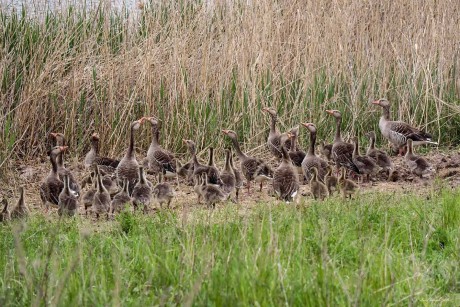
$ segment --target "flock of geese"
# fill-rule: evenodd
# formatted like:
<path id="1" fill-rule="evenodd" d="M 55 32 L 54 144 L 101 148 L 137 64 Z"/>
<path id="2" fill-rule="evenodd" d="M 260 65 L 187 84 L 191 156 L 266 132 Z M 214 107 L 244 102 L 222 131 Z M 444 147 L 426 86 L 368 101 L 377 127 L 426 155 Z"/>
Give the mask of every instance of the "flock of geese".
<path id="1" fill-rule="evenodd" d="M 261 191 L 265 182 L 271 182 L 274 193 L 278 199 L 288 202 L 298 199 L 300 185 L 305 181 L 309 182 L 312 196 L 316 199 L 322 199 L 339 191 L 344 198 L 351 197 L 358 186 L 353 179 L 372 180 L 382 169 L 390 181 L 395 166 L 386 152 L 375 148 L 376 134 L 372 131 L 365 134 L 371 140 L 365 155 L 360 154 L 358 137 L 351 138 L 352 143 L 345 142 L 341 136 L 341 113 L 337 110 L 325 110 L 336 120 L 336 133 L 332 144 L 321 144 L 322 157 L 318 156 L 315 151 L 317 127 L 312 123 L 301 123 L 310 133 L 309 149 L 306 153 L 297 147 L 299 125 L 282 134 L 276 129 L 277 113 L 273 108 L 262 108 L 271 118 L 270 130 L 267 142 L 269 151 L 279 162 L 278 168 L 273 169 L 262 159 L 245 154 L 241 149 L 236 131 L 222 129 L 222 133 L 230 139 L 237 157 L 240 163 L 239 168 L 234 165 L 231 148 L 225 149 L 226 155 L 225 166 L 221 171 L 215 166 L 213 148 L 210 148 L 209 162 L 203 165 L 197 158 L 195 143 L 191 140 L 183 140 L 187 147 L 191 157 L 187 163 L 183 164 L 169 151 L 159 144 L 160 120 L 155 117 L 144 117 L 131 123 L 129 134 L 129 145 L 124 156 L 120 161 L 99 155 L 99 135 L 95 133 L 90 136 L 91 148 L 84 160 L 84 167 L 90 171 L 90 175 L 78 183 L 72 172 L 64 166 L 64 153 L 68 148 L 65 144 L 64 134 L 58 133 L 50 133 L 55 144 L 48 153 L 51 165 L 51 171 L 41 183 L 39 191 L 43 206 L 47 213 L 51 205 L 57 206 L 59 216 L 74 216 L 81 205 L 87 214 L 90 208 L 97 218 L 104 215 L 108 218 L 119 212 L 128 206 L 147 212 L 151 204 L 155 202 L 169 207 L 175 195 L 169 179 L 175 180 L 178 187 L 178 177 L 184 178 L 187 184 L 192 186 L 200 204 L 202 200 L 208 207 L 214 208 L 217 203 L 229 200 L 238 202 L 245 178 L 248 196 L 253 182 L 260 185 Z M 373 102 L 384 110 L 379 122 L 380 132 L 405 159 L 408 169 L 414 174 L 421 177 L 428 176 L 434 171 L 428 161 L 414 153 L 413 146 L 423 144 L 438 144 L 431 140 L 431 135 L 401 121 L 392 121 L 390 117 L 390 102 L 384 98 Z M 152 128 L 153 136 L 146 158 L 139 163 L 136 158 L 134 149 L 135 133 L 144 122 L 149 122 Z M 10 213 L 7 198 L 2 199 L 3 209 L 0 216 L 0 221 L 28 216 L 28 210 L 24 202 L 24 188 L 21 186 L 19 202 Z M 146 177 L 147 172 L 156 176 L 158 182 L 155 186 Z"/>

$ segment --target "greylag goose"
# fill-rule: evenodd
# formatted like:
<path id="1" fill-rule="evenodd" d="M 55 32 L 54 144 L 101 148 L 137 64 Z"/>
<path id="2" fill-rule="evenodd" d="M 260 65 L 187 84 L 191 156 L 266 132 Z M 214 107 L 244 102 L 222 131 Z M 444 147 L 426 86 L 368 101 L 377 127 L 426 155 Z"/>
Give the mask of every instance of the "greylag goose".
<path id="1" fill-rule="evenodd" d="M 94 202 L 94 196 L 97 191 L 97 178 L 95 174 L 95 172 L 92 172 L 90 178 L 91 176 L 91 179 L 85 181 L 92 183 L 94 185 L 88 189 L 83 195 L 81 201 L 84 207 L 86 216 L 88 213 L 88 208 L 92 206 Z"/>
<path id="2" fill-rule="evenodd" d="M 196 193 L 198 201 L 198 204 L 202 203 L 201 202 L 202 196 L 202 190 L 205 184 L 204 182 L 203 184 L 203 180 L 202 176 L 195 176 L 194 178 L 193 176 L 194 182 L 194 192 Z"/>
<path id="3" fill-rule="evenodd" d="M 394 167 L 392 162 L 389 156 L 383 151 L 375 148 L 375 144 L 376 136 L 374 131 L 371 131 L 365 134 L 369 139 L 370 140 L 368 149 L 367 150 L 366 155 L 370 157 L 375 161 L 377 165 L 381 167 L 388 175 L 390 177 L 392 172 L 393 172 Z"/>
<path id="4" fill-rule="evenodd" d="M 270 130 L 269 135 L 267 141 L 267 145 L 269 149 L 269 150 L 275 157 L 279 159 L 282 158 L 281 145 L 282 144 L 280 139 L 281 135 L 281 134 L 276 128 L 277 117 L 277 113 L 275 109 L 267 107 L 266 107 L 262 109 L 262 110 L 270 115 L 271 119 Z M 289 149 L 290 149 L 291 143 L 289 139 L 286 139 L 284 145 Z"/>
<path id="5" fill-rule="evenodd" d="M 90 168 L 93 164 L 108 166 L 114 169 L 118 166 L 119 162 L 119 161 L 111 158 L 105 157 L 101 157 L 99 154 L 99 145 L 100 137 L 98 133 L 93 133 L 90 138 L 90 142 L 91 146 L 90 150 L 86 155 L 84 160 L 84 164 L 86 168 Z"/>
<path id="6" fill-rule="evenodd" d="M 341 170 L 341 175 L 339 179 L 339 188 L 342 194 L 343 198 L 344 198 L 350 197 L 351 199 L 352 194 L 354 194 L 358 187 L 354 182 L 348 179 L 346 179 L 346 169 L 342 165 Z"/>
<path id="7" fill-rule="evenodd" d="M 69 175 L 64 175 L 64 187 L 59 195 L 59 204 L 58 215 L 61 216 L 73 216 L 76 214 L 78 206 L 77 203 L 77 198 L 74 193 L 71 192 L 70 187 Z"/>
<path id="8" fill-rule="evenodd" d="M 131 207 L 132 203 L 132 199 L 129 195 L 129 190 L 128 188 L 129 184 L 126 178 L 123 182 L 123 186 L 121 191 L 114 196 L 111 202 L 110 208 L 110 212 L 112 215 L 120 212 L 127 206 Z"/>
<path id="9" fill-rule="evenodd" d="M 240 190 L 243 186 L 243 182 L 242 175 L 239 169 L 238 169 L 234 166 L 233 159 L 233 154 L 231 154 L 230 157 L 230 165 L 233 171 L 235 178 L 235 190 L 236 200 L 238 203 L 239 199 L 239 192 Z"/>
<path id="10" fill-rule="evenodd" d="M 282 154 L 282 160 L 278 168 L 274 171 L 273 182 L 273 188 L 279 199 L 288 202 L 294 199 L 297 194 L 299 190 L 299 183 L 298 176 L 297 172 L 293 166 L 290 158 L 286 149 L 283 144 L 281 148 Z"/>
<path id="11" fill-rule="evenodd" d="M 152 185 L 145 177 L 144 168 L 139 166 L 139 177 L 140 179 L 135 186 L 133 190 L 132 196 L 133 200 L 133 204 L 136 209 L 142 207 L 144 213 L 147 213 L 149 205 L 150 205 L 152 196 Z"/>
<path id="12" fill-rule="evenodd" d="M 228 196 L 224 194 L 221 189 L 217 187 L 213 184 L 210 184 L 207 178 L 207 174 L 205 173 L 204 172 L 205 183 L 206 183 L 201 189 L 201 193 L 205 203 L 207 206 L 213 209 L 215 208 L 216 204 L 226 200 Z"/>
<path id="13" fill-rule="evenodd" d="M 131 193 L 134 186 L 139 179 L 139 165 L 136 159 L 134 149 L 134 131 L 138 130 L 143 121 L 143 117 L 142 119 L 138 120 L 132 122 L 130 126 L 130 134 L 129 145 L 126 153 L 119 163 L 116 169 L 116 174 L 119 182 L 123 182 L 127 178 L 129 185 L 129 190 Z"/>
<path id="14" fill-rule="evenodd" d="M 315 200 L 318 199 L 324 200 L 323 199 L 328 196 L 328 190 L 325 184 L 318 180 L 318 170 L 316 166 L 314 166 L 310 169 L 311 173 L 311 177 L 310 184 L 311 192 Z"/>
<path id="15" fill-rule="evenodd" d="M 246 155 L 242 152 L 238 141 L 236 132 L 231 130 L 222 130 L 222 132 L 228 136 L 231 140 L 240 161 L 241 169 L 242 172 L 247 181 L 248 187 L 248 195 L 250 192 L 250 183 L 255 180 L 256 182 L 260 182 L 260 190 L 262 190 L 263 184 L 264 181 L 268 181 L 273 179 L 273 171 L 263 160 Z"/>
<path id="16" fill-rule="evenodd" d="M 333 174 L 331 165 L 329 165 L 327 169 L 327 172 L 325 176 L 325 180 L 324 181 L 328 191 L 328 193 L 331 197 L 332 196 L 334 191 L 337 191 L 338 183 L 338 178 L 335 176 Z"/>
<path id="17" fill-rule="evenodd" d="M 331 156 L 333 161 L 335 162 L 337 167 L 341 167 L 343 166 L 348 169 L 358 174 L 359 174 L 359 170 L 353 162 L 352 159 L 352 154 L 355 147 L 351 144 L 344 142 L 341 137 L 341 124 L 342 120 L 341 113 L 337 110 L 326 110 L 326 112 L 334 117 L 336 121 L 336 132 L 332 148 Z"/>
<path id="18" fill-rule="evenodd" d="M 143 118 L 149 121 L 152 127 L 152 141 L 147 153 L 148 165 L 151 170 L 158 174 L 164 174 L 166 178 L 172 178 L 177 177 L 176 168 L 176 159 L 174 155 L 169 151 L 163 148 L 159 143 L 159 134 L 160 128 L 159 119 L 152 117 L 147 117 Z"/>
<path id="19" fill-rule="evenodd" d="M 194 142 L 190 140 L 183 139 L 183 141 L 187 146 L 192 156 L 193 164 L 193 177 L 200 176 L 205 173 L 207 174 L 210 184 L 219 185 L 219 187 L 222 183 L 219 172 L 214 164 L 213 157 L 213 148 L 210 148 L 210 156 L 209 165 L 204 165 L 199 162 L 196 155 L 196 146 Z"/>
<path id="20" fill-rule="evenodd" d="M 164 203 L 166 204 L 169 209 L 170 207 L 171 202 L 175 195 L 175 192 L 167 182 L 162 182 L 162 174 L 160 174 L 159 181 L 159 182 L 154 188 L 152 192 L 153 198 L 159 203 L 160 207 L 161 208 L 162 208 Z"/>
<path id="21" fill-rule="evenodd" d="M 55 146 L 49 153 L 50 160 L 52 168 L 49 174 L 41 184 L 40 187 L 40 195 L 43 205 L 47 210 L 48 208 L 47 204 L 49 203 L 53 204 L 57 206 L 59 203 L 59 195 L 64 186 L 63 182 L 59 178 L 58 173 L 58 169 L 56 161 L 56 157 L 62 152 L 66 149 L 66 146 Z"/>
<path id="22" fill-rule="evenodd" d="M 19 219 L 27 217 L 29 215 L 29 211 L 25 204 L 24 197 L 24 187 L 21 186 L 19 189 L 19 198 L 16 207 L 15 206 L 11 212 L 11 219 Z"/>
<path id="23" fill-rule="evenodd" d="M 359 146 L 358 139 L 355 135 L 352 139 L 352 140 L 354 144 L 354 148 L 352 156 L 352 160 L 353 162 L 359 170 L 359 174 L 363 175 L 368 178 L 366 179 L 369 181 L 371 175 L 373 176 L 378 172 L 379 168 L 377 164 L 375 163 L 373 159 L 367 156 L 361 156 L 359 150 Z"/>
<path id="24" fill-rule="evenodd" d="M 232 167 L 231 166 L 231 149 L 227 148 L 228 149 L 225 149 L 226 154 L 225 165 L 224 169 L 221 174 L 222 185 L 221 188 L 224 193 L 228 195 L 232 195 L 231 194 L 235 189 L 236 182 L 235 177 L 235 175 Z"/>
<path id="25" fill-rule="evenodd" d="M 310 134 L 310 144 L 308 152 L 302 162 L 302 168 L 304 176 L 309 180 L 311 179 L 311 168 L 316 167 L 318 174 L 318 180 L 323 181 L 325 176 L 328 165 L 326 161 L 315 155 L 316 135 L 317 131 L 316 126 L 312 123 L 302 123 L 302 125 L 308 129 Z"/>
<path id="26" fill-rule="evenodd" d="M 381 132 L 383 136 L 387 139 L 398 149 L 400 154 L 403 155 L 405 146 L 408 139 L 413 139 L 413 145 L 427 144 L 431 144 L 438 145 L 437 141 L 433 143 L 431 134 L 427 133 L 415 128 L 404 122 L 400 121 L 390 121 L 390 104 L 388 100 L 384 99 L 378 99 L 380 100 L 373 101 L 373 103 L 382 107 L 383 112 L 381 117 L 379 121 L 379 127 Z"/>
<path id="27" fill-rule="evenodd" d="M 109 212 L 111 201 L 110 195 L 107 190 L 104 186 L 102 182 L 102 177 L 100 173 L 99 172 L 98 166 L 96 166 L 97 191 L 96 192 L 94 196 L 92 209 L 98 219 L 100 215 L 106 214 L 107 220 L 109 217 Z"/>
<path id="28" fill-rule="evenodd" d="M 0 214 L 0 222 L 5 222 L 10 220 L 11 219 L 11 215 L 9 210 L 8 207 L 8 200 L 5 198 L 3 198 L 1 204 L 2 202 L 3 207 L 2 211 Z"/>
<path id="29" fill-rule="evenodd" d="M 331 157 L 333 144 L 327 144 L 323 141 L 325 140 L 321 140 L 320 145 L 320 153 L 325 157 L 327 161 L 331 161 Z"/>
<path id="30" fill-rule="evenodd" d="M 64 176 L 66 175 L 69 177 L 70 187 L 71 192 L 78 198 L 80 195 L 80 190 L 81 190 L 80 186 L 73 175 L 71 171 L 65 167 L 64 162 L 64 156 L 65 151 L 69 148 L 64 144 L 66 143 L 65 136 L 61 133 L 49 133 L 54 138 L 55 142 L 55 146 L 60 146 L 66 149 L 62 151 L 56 156 L 57 170 L 58 175 L 60 180 L 63 181 Z"/>
<path id="31" fill-rule="evenodd" d="M 306 155 L 307 154 L 303 151 L 297 148 L 297 142 L 298 136 L 299 126 L 297 126 L 293 128 L 288 132 L 288 136 L 291 141 L 291 146 L 288 152 L 292 162 L 296 167 L 300 168 L 302 167 L 302 163 Z"/>
<path id="32" fill-rule="evenodd" d="M 420 177 L 420 178 L 428 176 L 430 176 L 434 171 L 433 167 L 422 157 L 418 156 L 413 153 L 413 140 L 408 138 L 407 143 L 408 149 L 405 155 L 405 157 L 406 163 L 411 172 Z"/>

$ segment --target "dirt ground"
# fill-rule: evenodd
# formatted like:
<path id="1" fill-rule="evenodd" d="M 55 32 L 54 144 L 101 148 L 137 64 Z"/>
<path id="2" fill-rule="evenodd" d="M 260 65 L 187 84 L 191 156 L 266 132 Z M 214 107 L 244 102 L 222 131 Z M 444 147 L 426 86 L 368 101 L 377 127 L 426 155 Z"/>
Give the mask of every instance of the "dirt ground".
<path id="1" fill-rule="evenodd" d="M 408 171 L 403 157 L 392 157 L 397 173 L 394 183 L 386 180 L 386 174 L 381 173 L 372 181 L 368 183 L 359 183 L 360 193 L 370 193 L 374 191 L 387 192 L 398 192 L 405 193 L 419 191 L 423 193 L 439 179 L 445 182 L 445 186 L 457 187 L 460 183 L 460 153 L 456 151 L 445 152 L 433 151 L 424 157 L 436 168 L 436 173 L 430 178 L 419 178 Z M 50 170 L 50 163 L 42 159 L 34 161 L 16 161 L 0 186 L 0 198 L 6 197 L 12 206 L 16 203 L 18 196 L 18 186 L 25 185 L 25 201 L 31 212 L 38 212 L 43 210 L 39 194 L 39 186 L 42 180 L 46 177 Z M 240 200 L 239 204 L 243 210 L 247 210 L 254 204 L 258 202 L 275 200 L 271 188 L 271 183 L 266 183 L 261 193 L 254 183 L 251 189 L 251 195 L 247 196 L 247 189 L 241 189 L 240 194 Z M 177 195 L 172 203 L 172 207 L 178 210 L 185 207 L 198 206 L 197 199 L 192 187 L 185 184 L 182 179 L 176 187 L 175 181 L 170 181 Z M 75 161 L 66 164 L 80 183 L 88 174 L 81 162 Z M 301 196 L 311 200 L 309 185 L 304 183 L 301 187 Z M 276 168 L 276 161 L 270 160 L 271 167 Z M 155 184 L 155 178 L 149 174 L 148 179 Z M 152 212 L 157 210 L 155 203 L 151 208 Z M 224 161 L 219 161 L 218 166 L 222 167 Z M 84 214 L 82 207 L 79 214 Z"/>

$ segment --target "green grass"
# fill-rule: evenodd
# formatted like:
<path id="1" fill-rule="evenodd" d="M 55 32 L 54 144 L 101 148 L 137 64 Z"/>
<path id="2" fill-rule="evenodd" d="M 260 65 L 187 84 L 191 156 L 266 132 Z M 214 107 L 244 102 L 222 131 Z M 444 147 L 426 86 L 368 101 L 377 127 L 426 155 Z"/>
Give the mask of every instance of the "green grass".
<path id="1" fill-rule="evenodd" d="M 23 224 L 17 223 L 0 227 L 0 306 L 19 306 L 48 303 L 65 306 L 74 305 L 175 305 L 180 303 L 198 305 L 260 305 L 335 306 L 362 305 L 367 306 L 392 305 L 458 306 L 460 298 L 460 191 L 431 192 L 427 198 L 406 194 L 388 194 L 362 195 L 355 200 L 345 202 L 335 197 L 324 202 L 309 201 L 298 206 L 270 203 L 259 203 L 247 211 L 231 203 L 214 211 L 197 208 L 183 211 L 164 211 L 151 216 L 135 215 L 124 213 L 112 222 L 93 223 L 81 218 L 60 221 L 36 215 Z"/>

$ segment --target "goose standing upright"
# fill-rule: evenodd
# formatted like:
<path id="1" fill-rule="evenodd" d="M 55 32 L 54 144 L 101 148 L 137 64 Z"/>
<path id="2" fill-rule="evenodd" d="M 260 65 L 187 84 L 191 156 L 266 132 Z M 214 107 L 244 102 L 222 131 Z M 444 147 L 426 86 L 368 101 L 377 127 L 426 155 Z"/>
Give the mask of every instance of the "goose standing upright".
<path id="1" fill-rule="evenodd" d="M 102 182 L 102 178 L 98 168 L 98 166 L 96 166 L 97 189 L 97 190 L 94 196 L 92 209 L 98 219 L 101 214 L 106 214 L 107 220 L 109 217 L 109 212 L 111 201 L 110 195 L 107 190 L 104 186 Z"/>
<path id="2" fill-rule="evenodd" d="M 269 135 L 267 141 L 267 145 L 272 155 L 279 159 L 283 158 L 282 157 L 281 147 L 282 143 L 280 139 L 281 138 L 281 134 L 276 128 L 277 117 L 277 113 L 275 109 L 267 107 L 266 107 L 262 109 L 262 111 L 266 112 L 270 115 L 271 119 L 270 130 Z M 284 143 L 288 150 L 290 149 L 291 143 L 289 139 L 286 139 Z"/>
<path id="3" fill-rule="evenodd" d="M 55 145 L 65 148 L 61 153 L 56 156 L 57 170 L 58 175 L 61 181 L 63 181 L 66 174 L 69 178 L 70 185 L 69 187 L 72 193 L 79 199 L 81 189 L 73 174 L 70 170 L 65 167 L 64 162 L 64 154 L 68 147 L 64 144 L 66 143 L 64 135 L 61 133 L 50 133 L 55 140 Z"/>
<path id="4" fill-rule="evenodd" d="M 60 179 L 58 175 L 58 169 L 56 159 L 57 156 L 66 149 L 66 146 L 55 146 L 49 153 L 50 161 L 52 166 L 51 170 L 49 174 L 41 184 L 40 187 L 40 195 L 43 205 L 48 210 L 47 204 L 49 203 L 53 204 L 57 206 L 59 202 L 59 195 L 64 186 L 63 182 Z"/>
<path id="5" fill-rule="evenodd" d="M 334 117 L 336 121 L 336 132 L 332 148 L 332 159 L 336 164 L 337 167 L 344 167 L 358 174 L 359 174 L 359 170 L 353 162 L 352 159 L 352 154 L 355 147 L 351 144 L 344 142 L 341 137 L 341 126 L 342 118 L 341 113 L 337 110 L 326 110 L 326 112 Z"/>
<path id="6" fill-rule="evenodd" d="M 239 199 L 239 192 L 240 190 L 243 186 L 243 182 L 242 175 L 239 169 L 238 169 L 234 166 L 233 159 L 233 154 L 231 154 L 230 157 L 230 165 L 233 171 L 235 179 L 235 190 L 236 200 L 238 203 Z"/>
<path id="7" fill-rule="evenodd" d="M 318 180 L 318 169 L 314 165 L 310 170 L 312 174 L 310 182 L 311 192 L 315 200 L 318 199 L 324 200 L 324 198 L 328 196 L 328 190 L 325 184 Z"/>
<path id="8" fill-rule="evenodd" d="M 312 169 L 314 166 L 317 170 L 318 179 L 322 182 L 327 171 L 328 163 L 324 160 L 317 156 L 315 152 L 316 138 L 317 131 L 316 126 L 312 123 L 302 123 L 302 125 L 308 129 L 310 134 L 310 143 L 309 150 L 307 154 L 304 158 L 302 162 L 302 168 L 304 176 L 309 180 L 311 179 Z"/>
<path id="9" fill-rule="evenodd" d="M 119 161 L 111 158 L 105 157 L 101 157 L 99 154 L 99 145 L 100 137 L 98 133 L 93 133 L 90 138 L 90 142 L 91 146 L 90 150 L 86 155 L 84 161 L 85 168 L 89 168 L 95 163 L 98 165 L 102 165 L 111 167 L 115 169 L 118 165 Z"/>
<path id="10" fill-rule="evenodd" d="M 20 194 L 16 207 L 12 210 L 11 215 L 11 219 L 18 219 L 27 217 L 29 215 L 29 211 L 25 204 L 24 197 L 24 187 L 21 186 L 19 189 L 19 196 Z"/>
<path id="11" fill-rule="evenodd" d="M 273 182 L 273 188 L 279 199 L 288 202 L 294 199 L 297 194 L 299 190 L 299 183 L 298 176 L 297 172 L 294 167 L 287 151 L 284 145 L 281 146 L 282 156 L 282 160 L 278 168 L 274 171 Z"/>
<path id="12" fill-rule="evenodd" d="M 263 160 L 253 157 L 247 155 L 242 152 L 238 141 L 236 132 L 231 130 L 222 130 L 222 132 L 230 138 L 232 142 L 237 155 L 240 161 L 241 170 L 247 181 L 248 189 L 248 195 L 250 192 L 250 183 L 255 180 L 256 182 L 260 182 L 260 192 L 262 189 L 264 181 L 268 181 L 273 179 L 273 171 Z"/>
<path id="13" fill-rule="evenodd" d="M 129 191 L 128 187 L 129 185 L 127 180 L 126 178 L 123 182 L 123 186 L 121 191 L 114 196 L 111 202 L 110 208 L 110 212 L 112 215 L 120 212 L 124 209 L 126 205 L 131 206 L 132 204 L 132 199 L 129 195 Z"/>
<path id="14" fill-rule="evenodd" d="M 170 208 L 170 206 L 171 202 L 175 195 L 175 192 L 167 182 L 162 182 L 162 174 L 160 174 L 159 181 L 157 185 L 153 188 L 152 194 L 154 199 L 159 203 L 160 207 L 161 208 L 162 208 L 164 203 L 166 203 L 168 208 Z"/>
<path id="15" fill-rule="evenodd" d="M 341 175 L 339 179 L 339 188 L 341 192 L 344 199 L 348 198 L 347 197 L 351 198 L 352 194 L 354 194 L 357 189 L 358 189 L 358 185 L 356 184 L 352 181 L 346 178 L 346 168 L 342 166 L 341 169 Z"/>
<path id="16" fill-rule="evenodd" d="M 413 140 L 408 138 L 407 142 L 408 150 L 405 155 L 406 164 L 412 172 L 421 178 L 425 176 L 430 176 L 434 171 L 433 167 L 422 157 L 418 156 L 413 153 Z"/>
<path id="17" fill-rule="evenodd" d="M 71 192 L 70 187 L 69 175 L 64 175 L 64 187 L 59 195 L 59 202 L 58 215 L 61 216 L 65 215 L 66 216 L 74 216 L 76 213 L 78 207 L 77 202 L 77 197 Z"/>
<path id="18" fill-rule="evenodd" d="M 433 143 L 431 134 L 427 133 L 415 128 L 404 122 L 400 121 L 394 121 L 390 120 L 390 102 L 386 99 L 380 99 L 372 102 L 372 103 L 381 107 L 383 111 L 382 115 L 379 121 L 379 127 L 381 132 L 383 136 L 387 139 L 399 150 L 399 154 L 403 155 L 405 150 L 406 145 L 408 140 L 411 139 L 413 145 L 428 144 L 438 145 L 437 141 Z"/>
<path id="19" fill-rule="evenodd" d="M 208 165 L 204 165 L 199 162 L 196 153 L 196 147 L 195 143 L 191 140 L 187 140 L 183 139 L 183 141 L 187 146 L 192 156 L 193 166 L 193 172 L 192 177 L 201 176 L 205 173 L 207 174 L 210 184 L 219 185 L 219 187 L 222 183 L 219 172 L 214 164 L 213 152 L 213 148 L 211 146 L 210 151 L 209 161 Z"/>
<path id="20" fill-rule="evenodd" d="M 297 145 L 299 126 L 295 126 L 297 127 L 293 127 L 288 133 L 288 136 L 291 141 L 291 146 L 288 152 L 292 162 L 297 168 L 301 168 L 302 167 L 302 163 L 306 155 L 306 153 L 298 148 Z"/>
<path id="21" fill-rule="evenodd" d="M 135 186 L 133 190 L 132 196 L 133 200 L 133 204 L 136 209 L 142 207 L 144 213 L 147 213 L 149 207 L 151 202 L 152 194 L 152 184 L 146 179 L 144 169 L 143 167 L 139 167 L 139 177 L 140 179 Z"/>
<path id="22" fill-rule="evenodd" d="M 128 180 L 129 188 L 130 193 L 139 179 L 139 165 L 136 159 L 134 149 L 134 142 L 135 144 L 134 135 L 134 131 L 138 130 L 143 121 L 143 118 L 132 122 L 130 126 L 130 134 L 129 145 L 126 153 L 119 163 L 116 169 L 116 174 L 119 182 L 123 182 L 125 179 Z"/>
<path id="23" fill-rule="evenodd" d="M 221 187 L 222 191 L 227 195 L 231 195 L 231 194 L 235 188 L 236 183 L 235 176 L 233 169 L 231 166 L 231 161 L 230 163 L 232 152 L 231 154 L 231 149 L 227 148 L 228 149 L 225 149 L 226 154 L 225 165 L 224 169 L 221 174 L 221 179 L 223 183 Z"/>
<path id="24" fill-rule="evenodd" d="M 11 214 L 8 208 L 8 200 L 5 198 L 2 199 L 3 208 L 1 213 L 0 214 L 0 222 L 5 222 L 10 220 L 11 218 Z"/>
<path id="25" fill-rule="evenodd" d="M 176 167 L 176 159 L 174 155 L 169 151 L 163 148 L 159 143 L 160 121 L 155 117 L 147 117 L 143 118 L 149 121 L 152 127 L 152 141 L 147 153 L 148 163 L 149 168 L 158 174 L 164 174 L 166 178 L 177 178 Z"/>

